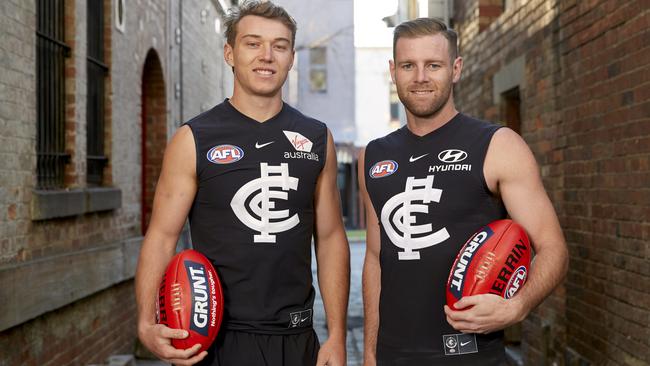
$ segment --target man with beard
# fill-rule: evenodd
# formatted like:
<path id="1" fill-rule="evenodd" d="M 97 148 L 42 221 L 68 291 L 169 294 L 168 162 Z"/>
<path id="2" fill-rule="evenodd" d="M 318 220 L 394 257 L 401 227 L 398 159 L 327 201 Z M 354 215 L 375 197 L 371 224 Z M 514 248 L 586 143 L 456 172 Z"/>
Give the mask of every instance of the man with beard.
<path id="1" fill-rule="evenodd" d="M 458 55 L 456 33 L 439 20 L 422 18 L 400 24 L 394 31 L 394 60 L 390 60 L 390 72 L 407 115 L 407 125 L 384 137 L 371 141 L 359 159 L 359 179 L 367 214 L 367 246 L 363 274 L 365 325 L 364 365 L 501 365 L 505 363 L 502 329 L 520 321 L 554 289 L 564 276 L 567 268 L 567 250 L 555 212 L 542 184 L 538 168 L 532 153 L 520 136 L 510 129 L 472 118 L 457 111 L 453 99 L 453 85 L 460 80 L 463 61 Z M 445 284 L 455 256 L 471 234 L 489 222 L 507 217 L 523 225 L 532 240 L 536 258 L 527 284 L 509 301 L 491 294 L 464 297 L 454 305 L 457 312 L 445 306 Z"/>
<path id="2" fill-rule="evenodd" d="M 234 89 L 232 97 L 188 122 L 178 130 L 166 149 L 160 178 L 156 189 L 152 219 L 143 242 L 136 277 L 136 293 L 138 305 L 138 334 L 144 345 L 160 358 L 178 365 L 190 365 L 198 362 L 202 365 L 272 366 L 341 365 L 345 363 L 346 314 L 349 285 L 349 249 L 342 223 L 336 179 L 337 173 L 336 155 L 331 135 L 324 123 L 305 116 L 282 101 L 281 88 L 293 63 L 296 24 L 283 8 L 270 2 L 248 1 L 229 14 L 225 23 L 227 42 L 224 47 L 224 56 L 234 73 Z M 170 339 L 188 337 L 187 331 L 169 328 L 155 322 L 156 291 L 166 265 L 174 254 L 179 234 L 187 217 L 189 218 L 193 247 L 211 260 L 220 277 L 224 293 L 224 318 L 218 337 L 208 352 L 198 352 L 200 345 L 182 351 L 172 348 Z M 326 312 L 329 337 L 320 349 L 312 324 L 315 291 L 312 285 L 311 262 L 311 238 L 314 238 L 319 283 Z"/>

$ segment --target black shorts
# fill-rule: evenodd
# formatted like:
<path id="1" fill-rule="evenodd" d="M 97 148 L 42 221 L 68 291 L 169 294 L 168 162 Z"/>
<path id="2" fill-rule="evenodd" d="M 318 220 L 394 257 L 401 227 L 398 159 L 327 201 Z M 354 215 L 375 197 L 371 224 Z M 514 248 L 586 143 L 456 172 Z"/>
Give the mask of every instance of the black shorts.
<path id="1" fill-rule="evenodd" d="M 411 352 L 394 352 L 383 350 L 377 350 L 376 359 L 377 357 L 377 366 L 446 366 L 450 365 L 459 366 L 507 366 L 504 349 L 497 349 L 461 355 L 450 356 L 436 355 L 424 352 L 423 353 Z"/>
<path id="2" fill-rule="evenodd" d="M 317 358 L 320 347 L 317 335 L 313 329 L 304 333 L 285 335 L 271 335 L 229 330 L 221 330 L 218 336 L 203 361 L 197 364 L 203 366 L 307 366 L 316 365 Z"/>

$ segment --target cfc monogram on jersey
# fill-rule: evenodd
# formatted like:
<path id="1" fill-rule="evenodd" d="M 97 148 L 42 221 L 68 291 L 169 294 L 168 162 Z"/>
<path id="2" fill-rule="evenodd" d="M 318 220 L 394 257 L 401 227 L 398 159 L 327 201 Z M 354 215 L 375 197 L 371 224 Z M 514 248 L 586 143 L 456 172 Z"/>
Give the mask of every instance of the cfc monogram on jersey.
<path id="1" fill-rule="evenodd" d="M 433 187 L 434 176 L 430 175 L 423 178 L 407 177 L 405 191 L 395 195 L 386 201 L 381 211 L 381 223 L 392 243 L 403 250 L 397 253 L 399 260 L 420 260 L 420 253 L 414 250 L 432 246 L 443 242 L 449 238 L 449 234 L 444 227 L 434 232 L 432 223 L 418 224 L 416 214 L 427 214 L 429 210 L 429 204 L 440 202 L 443 191 Z"/>
<path id="2" fill-rule="evenodd" d="M 276 236 L 272 234 L 289 230 L 299 224 L 300 220 L 297 214 L 290 215 L 289 210 L 274 210 L 275 205 L 273 200 L 287 200 L 290 190 L 296 191 L 298 189 L 299 179 L 289 175 L 288 163 L 283 163 L 277 166 L 270 166 L 266 163 L 260 163 L 261 176 L 243 185 L 235 194 L 231 202 L 231 206 L 238 219 L 245 225 L 260 233 L 253 236 L 254 243 L 276 243 Z M 271 188 L 278 188 L 281 190 L 271 190 Z M 245 205 L 248 200 L 249 204 Z"/>

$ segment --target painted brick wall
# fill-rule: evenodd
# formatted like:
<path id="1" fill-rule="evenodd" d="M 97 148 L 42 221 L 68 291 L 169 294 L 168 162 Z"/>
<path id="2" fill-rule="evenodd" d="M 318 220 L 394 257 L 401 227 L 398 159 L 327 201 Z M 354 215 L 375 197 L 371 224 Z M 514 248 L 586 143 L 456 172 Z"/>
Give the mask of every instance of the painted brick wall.
<path id="1" fill-rule="evenodd" d="M 141 99 L 143 70 L 146 56 L 153 49 L 159 60 L 163 84 L 152 85 L 167 103 L 155 105 L 155 113 L 165 123 L 153 133 L 160 152 L 177 127 L 181 100 L 174 95 L 174 84 L 180 80 L 179 44 L 173 43 L 180 8 L 177 1 L 125 1 L 125 32 L 118 31 L 113 23 L 114 1 L 105 0 L 105 58 L 110 70 L 106 83 L 106 131 L 105 153 L 110 159 L 104 175 L 104 184 L 121 189 L 122 200 L 120 209 L 56 219 L 32 221 L 31 206 L 36 176 L 36 0 L 9 0 L 0 2 L 0 199 L 0 275 L 57 262 L 50 278 L 65 278 L 65 259 L 81 252 L 84 268 L 117 268 L 116 281 L 99 279 L 102 286 L 72 302 L 0 331 L 0 365 L 79 365 L 104 362 L 110 354 L 133 353 L 135 342 L 135 301 L 133 291 L 132 271 L 137 255 L 132 248 L 141 238 Z M 65 0 L 66 43 L 73 49 L 65 64 L 66 150 L 73 156 L 66 169 L 65 182 L 67 189 L 86 189 L 86 0 Z M 223 98 L 225 90 L 231 90 L 232 81 L 223 72 L 221 35 L 214 30 L 215 1 L 185 2 L 183 12 L 195 17 L 185 23 L 197 21 L 201 9 L 210 9 L 209 25 L 189 29 L 184 35 L 185 45 L 197 50 L 183 56 L 206 60 L 204 70 L 192 63 L 185 67 L 185 95 L 192 100 L 185 110 L 200 112 L 200 105 L 211 105 Z M 75 284 L 64 282 L 45 291 L 76 291 L 92 287 L 99 277 L 91 276 Z M 116 253 L 124 253 L 113 263 L 92 259 L 92 253 Z M 39 278 L 28 278 L 36 291 L 41 290 Z M 25 301 L 25 308 L 37 306 Z M 203 79 L 210 79 L 205 83 L 197 83 Z M 210 46 L 201 48 L 203 41 Z"/>

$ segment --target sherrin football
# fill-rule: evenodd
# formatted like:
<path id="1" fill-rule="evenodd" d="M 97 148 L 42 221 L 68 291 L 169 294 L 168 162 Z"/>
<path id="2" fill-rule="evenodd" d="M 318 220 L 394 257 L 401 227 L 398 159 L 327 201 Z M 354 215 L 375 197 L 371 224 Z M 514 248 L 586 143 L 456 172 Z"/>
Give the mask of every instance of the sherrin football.
<path id="1" fill-rule="evenodd" d="M 459 252 L 452 266 L 448 279 L 446 289 L 446 304 L 456 311 L 453 305 L 464 296 L 492 293 L 507 299 L 512 298 L 524 284 L 529 272 L 531 260 L 531 246 L 525 230 L 518 224 L 511 220 L 497 220 L 485 226 L 472 235 Z"/>
<path id="2" fill-rule="evenodd" d="M 157 316 L 158 322 L 174 329 L 182 329 L 189 332 L 189 336 L 184 339 L 172 339 L 172 345 L 178 349 L 187 349 L 198 343 L 201 344 L 201 351 L 208 349 L 218 334 L 223 315 L 223 296 L 221 284 L 214 268 L 209 260 L 200 253 L 194 250 L 184 250 L 173 257 L 166 268 L 160 285 L 157 306 Z"/>

